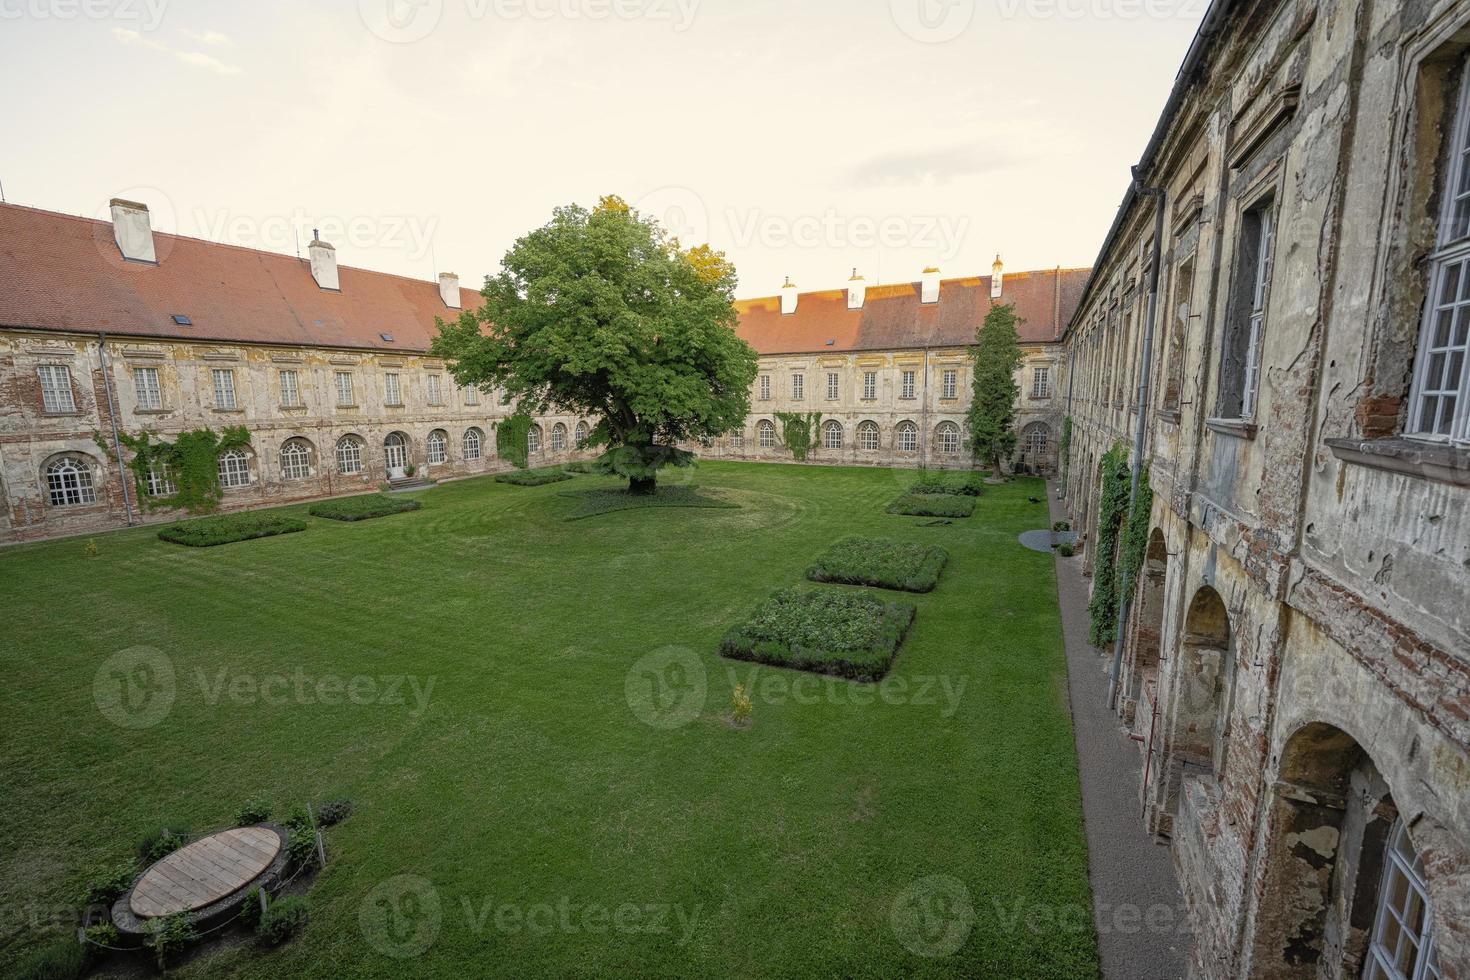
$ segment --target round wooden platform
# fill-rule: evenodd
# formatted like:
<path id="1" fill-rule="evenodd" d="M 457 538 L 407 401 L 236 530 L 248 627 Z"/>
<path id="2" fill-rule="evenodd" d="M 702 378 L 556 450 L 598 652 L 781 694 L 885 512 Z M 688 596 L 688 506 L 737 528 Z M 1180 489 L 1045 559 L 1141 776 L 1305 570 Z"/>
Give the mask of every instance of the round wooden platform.
<path id="1" fill-rule="evenodd" d="M 130 901 L 131 911 L 140 918 L 160 917 L 202 908 L 235 892 L 257 877 L 269 866 L 280 850 L 281 842 L 277 834 L 268 828 L 256 826 L 229 830 L 196 841 L 162 859 L 147 870 L 134 887 Z"/>

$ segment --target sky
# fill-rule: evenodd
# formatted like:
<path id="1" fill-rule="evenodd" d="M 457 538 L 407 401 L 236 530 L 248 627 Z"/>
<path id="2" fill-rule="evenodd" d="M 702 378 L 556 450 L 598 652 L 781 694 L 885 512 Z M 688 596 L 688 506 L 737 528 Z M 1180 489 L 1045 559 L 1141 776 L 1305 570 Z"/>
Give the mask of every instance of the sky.
<path id="1" fill-rule="evenodd" d="M 736 263 L 740 297 L 774 295 L 787 276 L 803 290 L 841 287 L 855 268 L 871 283 L 915 280 L 931 264 L 948 276 L 987 274 L 997 253 L 1010 271 L 1091 264 L 1206 7 L 1205 0 L 401 0 L 0 0 L 0 182 L 9 203 L 104 218 L 113 196 L 148 203 L 158 230 L 292 254 L 319 228 L 342 264 L 430 280 L 448 270 L 476 288 L 521 234 L 545 223 L 556 206 L 617 194 L 670 227 L 686 245 L 707 241 Z"/>

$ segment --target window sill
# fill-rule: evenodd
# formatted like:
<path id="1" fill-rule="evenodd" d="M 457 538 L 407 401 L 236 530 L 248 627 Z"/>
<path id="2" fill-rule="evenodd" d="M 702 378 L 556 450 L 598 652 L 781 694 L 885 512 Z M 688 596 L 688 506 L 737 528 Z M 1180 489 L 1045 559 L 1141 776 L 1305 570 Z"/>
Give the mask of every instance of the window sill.
<path id="1" fill-rule="evenodd" d="M 304 405 L 288 405 L 285 404 L 278 406 L 278 410 L 284 412 L 305 412 L 307 407 Z"/>
<path id="2" fill-rule="evenodd" d="M 170 414 L 172 410 L 168 408 L 161 408 L 135 408 L 132 414 L 139 415 L 165 415 Z"/>
<path id="3" fill-rule="evenodd" d="M 50 411 L 42 410 L 41 416 L 47 418 L 56 418 L 81 417 L 83 413 L 74 409 L 69 411 Z"/>
<path id="4" fill-rule="evenodd" d="M 394 409 L 400 409 L 405 407 L 404 403 L 398 402 L 400 403 L 385 403 L 383 408 Z"/>
<path id="5" fill-rule="evenodd" d="M 1254 440 L 1259 427 L 1253 422 L 1245 419 L 1233 419 L 1211 418 L 1205 421 L 1206 427 L 1213 431 L 1243 439 Z"/>
<path id="6" fill-rule="evenodd" d="M 342 404 L 338 403 L 335 407 L 340 410 L 356 410 L 360 407 L 356 404 Z"/>
<path id="7" fill-rule="evenodd" d="M 1176 425 L 1181 422 L 1181 413 L 1177 410 L 1161 409 L 1156 413 L 1158 418 L 1163 421 Z"/>
<path id="8" fill-rule="evenodd" d="M 216 407 L 212 409 L 215 413 L 222 414 L 243 414 L 244 410 L 239 407 L 227 408 Z"/>
<path id="9" fill-rule="evenodd" d="M 1338 460 L 1370 468 L 1422 478 L 1461 487 L 1470 486 L 1470 447 L 1398 437 L 1369 440 L 1336 438 L 1324 440 Z"/>

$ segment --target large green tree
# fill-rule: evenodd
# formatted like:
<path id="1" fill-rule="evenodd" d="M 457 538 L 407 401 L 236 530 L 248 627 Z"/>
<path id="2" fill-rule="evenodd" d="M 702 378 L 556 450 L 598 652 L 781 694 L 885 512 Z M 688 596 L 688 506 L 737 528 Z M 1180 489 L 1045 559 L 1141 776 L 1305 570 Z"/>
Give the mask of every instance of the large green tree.
<path id="1" fill-rule="evenodd" d="M 1016 446 L 1016 406 L 1019 395 L 1015 374 L 1021 362 L 1017 328 L 1023 321 L 1017 315 L 1013 305 L 1003 304 L 992 307 L 978 331 L 975 343 L 970 350 L 973 367 L 972 398 L 967 417 L 967 428 L 972 453 L 976 459 L 992 465 L 996 476 L 1000 476 L 1002 461 L 1010 457 Z"/>
<path id="2" fill-rule="evenodd" d="M 526 414 L 559 411 L 599 418 L 588 444 L 606 446 L 598 468 L 627 477 L 632 493 L 653 493 L 661 466 L 691 464 L 693 456 L 676 445 L 683 440 L 717 436 L 745 424 L 757 363 L 755 351 L 735 334 L 735 270 L 722 254 L 702 245 L 687 250 L 651 217 L 644 217 L 617 197 L 606 197 L 592 211 L 575 205 L 556 208 L 550 222 L 519 239 L 504 257 L 500 273 L 485 280 L 483 307 L 440 326 L 431 351 L 447 360 L 459 384 L 501 388 Z"/>

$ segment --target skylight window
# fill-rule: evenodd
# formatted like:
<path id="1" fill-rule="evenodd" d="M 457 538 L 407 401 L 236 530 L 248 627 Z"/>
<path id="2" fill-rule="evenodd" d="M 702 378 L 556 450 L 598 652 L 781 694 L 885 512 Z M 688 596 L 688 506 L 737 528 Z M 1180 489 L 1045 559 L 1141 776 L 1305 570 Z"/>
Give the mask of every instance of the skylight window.
<path id="1" fill-rule="evenodd" d="M 188 326 L 192 325 L 191 317 L 181 314 L 175 314 L 171 316 L 173 321 L 176 325 Z"/>
<path id="2" fill-rule="evenodd" d="M 380 338 L 385 342 L 391 343 L 395 341 L 392 334 L 386 333 L 380 333 Z"/>

